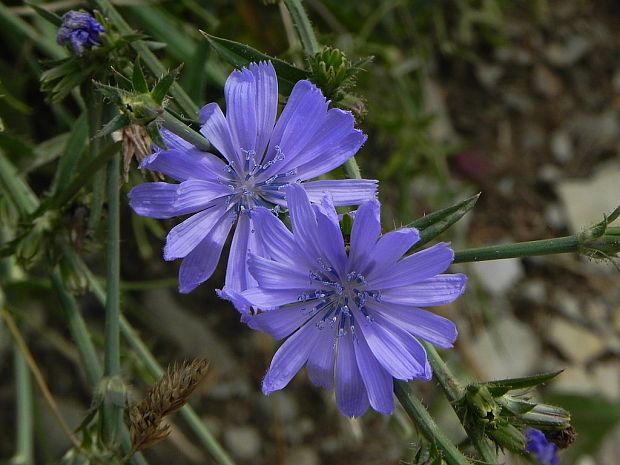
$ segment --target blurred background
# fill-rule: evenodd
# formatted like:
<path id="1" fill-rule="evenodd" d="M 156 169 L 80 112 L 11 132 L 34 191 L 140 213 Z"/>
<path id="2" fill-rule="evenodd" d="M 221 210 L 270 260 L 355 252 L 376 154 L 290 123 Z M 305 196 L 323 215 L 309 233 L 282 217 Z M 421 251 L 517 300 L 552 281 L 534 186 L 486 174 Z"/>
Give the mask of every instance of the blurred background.
<path id="1" fill-rule="evenodd" d="M 379 179 L 386 231 L 481 191 L 476 209 L 440 238 L 452 241 L 454 249 L 577 234 L 620 204 L 620 3 L 614 0 L 430 0 L 349 2 L 325 0 L 305 1 L 321 43 L 342 49 L 351 60 L 374 56 L 357 81 L 355 107 L 368 140 L 357 156 L 364 177 Z M 224 267 L 189 296 L 177 292 L 178 262 L 164 263 L 161 254 L 167 231 L 176 223 L 135 217 L 126 204 L 126 192 L 144 178 L 135 165 L 123 190 L 122 243 L 123 311 L 162 365 L 200 356 L 212 361 L 207 380 L 190 400 L 200 417 L 240 465 L 359 465 L 409 463 L 416 450 L 417 436 L 401 411 L 388 418 L 372 412 L 355 421 L 340 416 L 330 393 L 312 387 L 303 370 L 285 390 L 264 398 L 259 385 L 278 343 L 241 325 L 236 311 L 214 294 L 224 281 Z M 564 369 L 563 373 L 546 387 L 528 395 L 570 409 L 578 435 L 575 445 L 560 454 L 562 464 L 617 465 L 620 454 L 620 291 L 618 269 L 600 257 L 589 257 L 565 255 L 454 266 L 470 275 L 469 291 L 456 304 L 435 310 L 458 323 L 459 337 L 456 349 L 443 355 L 464 380 L 488 380 Z M 38 87 L 45 57 L 10 18 L 17 18 L 54 43 L 56 30 L 24 4 L 5 0 L 0 5 L 0 115 L 5 129 L 0 134 L 0 147 L 40 195 L 49 188 L 58 155 L 40 145 L 51 137 L 68 132 L 77 110 L 72 101 L 49 105 Z M 302 66 L 301 50 L 285 8 L 275 1 L 122 0 L 115 3 L 132 27 L 166 46 L 156 53 L 169 68 L 197 59 L 205 45 L 198 29 L 248 45 Z M 22 330 L 57 403 L 72 427 L 77 427 L 86 414 L 92 395 L 45 271 L 35 267 L 10 291 L 11 307 L 20 309 Z M 0 324 L 0 462 L 10 459 L 14 446 L 15 393 L 11 337 Z M 212 464 L 179 417 L 175 417 L 172 437 L 144 454 L 151 464 Z M 36 463 L 54 463 L 71 446 L 36 388 Z M 214 52 L 209 55 L 198 85 L 181 72 L 181 82 L 198 105 L 223 101 L 223 83 L 231 69 Z M 419 384 L 420 395 L 439 422 L 457 443 L 466 437 L 434 381 Z M 123 374 L 138 400 L 151 381 L 139 357 L 123 346 Z M 102 277 L 104 231 L 92 231 L 80 238 L 80 255 Z M 103 340 L 103 310 L 87 293 L 78 300 L 99 346 Z M 70 0 L 47 3 L 58 14 L 87 5 Z M 67 209 L 65 221 L 75 240 L 75 226 L 82 204 Z M 504 463 L 525 463 L 508 457 Z"/>

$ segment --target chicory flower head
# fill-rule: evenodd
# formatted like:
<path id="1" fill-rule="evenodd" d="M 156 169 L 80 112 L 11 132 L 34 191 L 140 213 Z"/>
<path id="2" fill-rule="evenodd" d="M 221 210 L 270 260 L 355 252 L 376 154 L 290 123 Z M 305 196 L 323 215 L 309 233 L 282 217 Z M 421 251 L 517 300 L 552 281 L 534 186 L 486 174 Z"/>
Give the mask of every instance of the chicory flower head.
<path id="1" fill-rule="evenodd" d="M 181 292 L 189 292 L 211 276 L 219 260 L 223 246 L 231 228 L 236 224 L 227 267 L 225 288 L 240 291 L 256 284 L 247 271 L 247 251 L 260 254 L 262 245 L 256 240 L 251 213 L 257 206 L 275 210 L 286 205 L 283 187 L 300 182 L 312 200 L 320 200 L 324 192 L 330 192 L 336 205 L 355 205 L 375 197 L 377 181 L 368 180 L 330 180 L 306 181 L 331 171 L 353 156 L 365 141 L 367 136 L 355 128 L 353 114 L 336 108 L 328 109 L 328 102 L 318 88 L 307 80 L 297 82 L 277 122 L 278 85 L 275 70 L 270 62 L 263 62 L 232 72 L 225 85 L 226 117 L 216 103 L 207 104 L 199 113 L 202 124 L 201 132 L 225 159 L 200 151 L 188 143 L 166 131 L 161 132 L 169 149 L 156 152 L 145 160 L 140 167 L 160 172 L 180 182 L 176 184 L 162 182 L 146 183 L 135 187 L 129 194 L 131 207 L 140 215 L 158 219 L 193 214 L 170 231 L 164 250 L 165 260 L 184 259 L 180 268 L 179 287 Z"/>
<path id="2" fill-rule="evenodd" d="M 292 232 L 266 208 L 258 208 L 251 214 L 258 239 L 264 246 L 263 256 L 249 254 L 249 270 L 257 282 L 258 286 L 240 293 L 223 290 L 220 296 L 232 301 L 250 327 L 267 333 L 278 339 L 287 338 L 275 355 L 263 382 L 263 393 L 269 394 L 286 386 L 305 364 L 311 381 L 318 386 L 335 390 L 338 408 L 345 416 L 356 417 L 364 414 L 369 405 L 378 412 L 388 414 L 393 411 L 393 380 L 430 380 L 432 372 L 420 338 L 442 348 L 452 347 L 457 335 L 456 326 L 450 321 L 420 308 L 451 303 L 463 293 L 467 279 L 463 274 L 442 274 L 452 262 L 454 255 L 447 243 L 441 243 L 403 258 L 404 254 L 420 239 L 415 228 L 404 228 L 381 235 L 378 200 L 363 203 L 356 212 L 348 247 L 343 239 L 334 205 L 329 196 L 325 196 L 320 204 L 312 205 L 308 195 L 301 186 L 291 185 L 286 189 Z"/>
<path id="3" fill-rule="evenodd" d="M 559 465 L 559 460 L 557 456 L 558 447 L 554 444 L 550 443 L 542 431 L 533 428 L 529 428 L 524 432 L 527 440 L 526 451 L 532 454 L 541 465 Z"/>
<path id="4" fill-rule="evenodd" d="M 93 17 L 89 13 L 81 11 L 69 11 L 63 15 L 62 24 L 58 31 L 56 41 L 60 45 L 70 44 L 76 54 L 80 56 L 84 53 L 84 50 L 101 45 L 100 36 L 105 30 L 101 24 Z"/>

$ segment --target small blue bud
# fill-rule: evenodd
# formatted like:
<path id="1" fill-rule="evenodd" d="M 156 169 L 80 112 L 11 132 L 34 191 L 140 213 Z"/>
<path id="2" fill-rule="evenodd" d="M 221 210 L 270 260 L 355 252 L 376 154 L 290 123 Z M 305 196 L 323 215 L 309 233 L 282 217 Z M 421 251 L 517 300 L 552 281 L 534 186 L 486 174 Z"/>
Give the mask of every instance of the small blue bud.
<path id="1" fill-rule="evenodd" d="M 100 36 L 105 30 L 101 24 L 93 17 L 88 13 L 80 11 L 69 11 L 64 15 L 62 24 L 58 31 L 56 40 L 59 45 L 63 45 L 70 44 L 74 51 L 79 57 L 83 54 L 85 49 L 89 49 L 101 45 Z"/>

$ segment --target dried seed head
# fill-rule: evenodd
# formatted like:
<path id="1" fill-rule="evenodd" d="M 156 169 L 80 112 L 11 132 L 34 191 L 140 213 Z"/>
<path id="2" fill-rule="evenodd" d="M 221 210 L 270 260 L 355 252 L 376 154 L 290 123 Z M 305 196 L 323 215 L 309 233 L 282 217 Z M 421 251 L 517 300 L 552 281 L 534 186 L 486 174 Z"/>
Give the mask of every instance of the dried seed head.
<path id="1" fill-rule="evenodd" d="M 207 359 L 197 359 L 170 366 L 165 374 L 146 394 L 143 401 L 129 409 L 129 423 L 133 452 L 140 451 L 166 438 L 170 433 L 170 425 L 164 421 L 164 417 L 178 410 L 185 404 L 192 393 L 204 379 L 207 373 L 208 363 Z"/>

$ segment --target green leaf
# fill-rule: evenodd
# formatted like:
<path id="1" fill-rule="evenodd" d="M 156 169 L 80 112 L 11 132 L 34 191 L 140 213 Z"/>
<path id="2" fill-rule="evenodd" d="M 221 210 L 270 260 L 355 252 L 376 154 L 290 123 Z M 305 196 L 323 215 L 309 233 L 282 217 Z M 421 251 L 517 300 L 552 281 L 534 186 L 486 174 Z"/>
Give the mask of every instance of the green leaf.
<path id="1" fill-rule="evenodd" d="M 24 3 L 34 9 L 37 13 L 39 15 L 46 20 L 55 26 L 59 28 L 62 24 L 62 19 L 60 16 L 53 12 L 43 8 L 33 3 L 26 1 Z"/>
<path id="2" fill-rule="evenodd" d="M 95 137 L 99 138 L 110 134 L 115 131 L 127 126 L 131 124 L 130 118 L 123 114 L 119 114 L 114 117 L 103 127 L 96 133 Z"/>
<path id="3" fill-rule="evenodd" d="M 563 370 L 553 372 L 545 373 L 533 376 L 517 378 L 498 380 L 485 383 L 484 384 L 489 390 L 494 397 L 500 396 L 512 390 L 526 389 L 547 383 L 560 374 Z"/>
<path id="4" fill-rule="evenodd" d="M 281 94 L 288 96 L 296 82 L 300 80 L 307 79 L 309 76 L 307 72 L 284 61 L 265 54 L 249 46 L 233 41 L 210 35 L 203 31 L 201 31 L 210 44 L 223 60 L 238 68 L 245 66 L 252 62 L 267 61 L 271 61 L 276 71 Z"/>
<path id="5" fill-rule="evenodd" d="M 0 149 L 0 190 L 6 198 L 10 200 L 17 210 L 22 218 L 24 218 L 36 209 L 38 205 L 38 199 L 29 187 L 27 183 L 17 174 L 17 170 Z"/>
<path id="6" fill-rule="evenodd" d="M 133 88 L 135 92 L 142 93 L 149 93 L 148 85 L 145 78 L 140 62 L 139 58 L 137 58 L 134 64 L 132 79 Z"/>
<path id="7" fill-rule="evenodd" d="M 535 403 L 512 396 L 503 396 L 497 399 L 497 401 L 505 410 L 502 410 L 502 414 L 506 414 L 505 409 L 512 415 L 521 415 L 531 411 L 536 407 Z"/>
<path id="8" fill-rule="evenodd" d="M 80 155 L 84 152 L 88 137 L 88 126 L 86 117 L 86 113 L 82 113 L 75 123 L 72 130 L 63 153 L 57 167 L 53 184 L 53 192 L 56 193 L 67 186 L 79 162 Z"/>
<path id="9" fill-rule="evenodd" d="M 151 96 L 156 103 L 161 105 L 168 92 L 170 88 L 174 83 L 177 77 L 183 66 L 182 64 L 176 68 L 170 71 L 160 78 L 151 92 Z"/>
<path id="10" fill-rule="evenodd" d="M 409 227 L 414 227 L 420 230 L 420 240 L 415 244 L 414 249 L 415 250 L 436 237 L 463 217 L 469 211 L 474 207 L 481 193 L 479 193 L 453 206 L 431 213 L 413 221 L 406 226 Z"/>
<path id="11" fill-rule="evenodd" d="M 204 71 L 205 67 L 210 55 L 211 47 L 207 41 L 200 41 L 196 46 L 193 54 L 187 65 L 182 81 L 181 80 L 183 87 L 191 98 L 195 101 L 202 101 L 203 99 L 207 81 L 207 75 Z"/>

